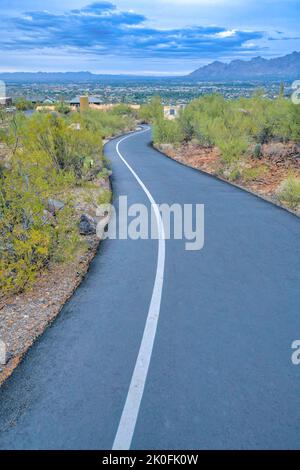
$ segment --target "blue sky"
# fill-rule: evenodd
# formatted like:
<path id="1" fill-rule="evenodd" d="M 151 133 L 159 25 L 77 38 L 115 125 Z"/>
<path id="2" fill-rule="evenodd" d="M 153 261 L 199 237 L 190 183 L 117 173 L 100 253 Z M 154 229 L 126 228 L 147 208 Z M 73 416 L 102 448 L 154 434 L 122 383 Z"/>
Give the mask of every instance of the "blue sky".
<path id="1" fill-rule="evenodd" d="M 141 0 L 137 1 L 123 0 L 100 1 L 78 0 L 1 0 L 0 35 L 0 71 L 64 71 L 89 70 L 96 73 L 124 73 L 152 75 L 172 75 L 188 73 L 201 65 L 217 60 L 247 59 L 260 55 L 267 58 L 283 55 L 300 49 L 300 38 L 299 23 L 300 15 L 299 0 L 262 0 L 258 1 L 234 0 Z"/>

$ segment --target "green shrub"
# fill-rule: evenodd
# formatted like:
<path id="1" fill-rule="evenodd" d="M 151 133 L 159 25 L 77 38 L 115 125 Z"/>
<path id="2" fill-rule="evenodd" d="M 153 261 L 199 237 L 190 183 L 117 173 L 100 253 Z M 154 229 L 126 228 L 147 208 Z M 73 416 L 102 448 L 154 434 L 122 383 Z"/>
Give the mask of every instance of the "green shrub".
<path id="1" fill-rule="evenodd" d="M 241 137 L 227 135 L 229 136 L 219 137 L 216 139 L 216 143 L 219 148 L 221 152 L 221 157 L 222 161 L 226 164 L 231 164 L 234 162 L 238 161 L 243 154 L 247 149 L 247 142 Z"/>
<path id="2" fill-rule="evenodd" d="M 19 98 L 15 100 L 14 104 L 18 112 L 19 111 L 23 111 L 30 110 L 34 109 L 34 105 L 29 101 L 24 98 Z"/>
<path id="3" fill-rule="evenodd" d="M 125 132 L 134 128 L 135 124 L 134 114 L 130 111 L 133 111 L 127 106 L 120 105 L 107 111 L 103 111 L 90 109 L 82 113 L 75 113 L 70 116 L 69 123 L 80 123 L 81 128 L 91 132 L 98 137 L 106 138 L 121 133 Z"/>
<path id="4" fill-rule="evenodd" d="M 47 203 L 49 198 L 70 187 L 72 180 L 69 175 L 59 174 L 45 154 L 27 154 L 23 152 L 13 157 L 10 169 L 5 171 L 0 180 L 0 290 L 1 294 L 17 292 L 32 284 L 38 272 L 52 259 L 66 257 L 75 246 L 77 234 L 74 224 L 69 222 L 75 217 L 71 204 L 66 204 L 65 208 L 58 213 L 57 217 L 52 217 L 47 210 Z"/>
<path id="5" fill-rule="evenodd" d="M 233 167 L 230 171 L 228 175 L 229 182 L 230 181 L 236 181 L 240 178 L 241 174 L 241 172 L 239 168 L 237 167 Z"/>
<path id="6" fill-rule="evenodd" d="M 290 208 L 294 209 L 300 205 L 300 178 L 291 175 L 282 182 L 280 186 L 277 194 L 279 201 L 285 204 Z"/>
<path id="7" fill-rule="evenodd" d="M 110 203 L 112 198 L 112 194 L 111 191 L 106 189 L 107 190 L 102 190 L 99 196 L 98 195 L 97 203 L 100 205 L 104 204 L 108 204 Z"/>
<path id="8" fill-rule="evenodd" d="M 122 103 L 118 105 L 113 107 L 109 112 L 113 115 L 121 116 L 125 116 L 130 117 L 128 116 L 136 117 L 136 111 L 128 105 Z"/>
<path id="9" fill-rule="evenodd" d="M 1 134 L 1 139 L 10 150 L 10 156 L 0 174 L 0 296 L 21 291 L 33 283 L 40 270 L 47 266 L 50 261 L 59 262 L 72 257 L 79 244 L 78 229 L 78 221 L 70 194 L 76 185 L 89 185 L 92 170 L 95 176 L 101 172 L 106 175 L 102 150 L 103 125 L 109 126 L 109 132 L 123 131 L 129 124 L 134 122 L 132 117 L 127 117 L 127 110 L 121 108 L 114 114 L 95 111 L 67 116 L 60 116 L 55 113 L 40 113 L 25 119 L 22 113 L 8 120 Z M 53 215 L 48 211 L 49 198 L 62 201 L 65 205 Z M 97 203 L 110 203 L 111 193 L 107 190 L 100 193 Z M 71 125 L 75 122 L 80 122 L 80 129 Z"/>
<path id="10" fill-rule="evenodd" d="M 82 178 L 88 170 L 86 163 L 86 159 L 91 159 L 95 162 L 100 161 L 102 157 L 102 139 L 100 133 L 95 133 L 83 126 L 78 130 L 70 127 L 65 119 L 54 114 L 38 114 L 29 119 L 26 128 L 21 130 L 21 140 L 23 148 L 32 152 L 39 151 L 48 155 L 57 170 L 61 170 L 74 173 L 77 178 Z"/>
<path id="11" fill-rule="evenodd" d="M 177 120 L 173 120 L 158 119 L 160 120 L 156 120 L 153 126 L 153 139 L 154 143 L 161 144 L 165 143 L 178 144 L 183 140 L 183 136 Z"/>
<path id="12" fill-rule="evenodd" d="M 160 97 L 153 97 L 148 104 L 142 105 L 139 111 L 138 115 L 140 119 L 148 123 L 151 123 L 162 120 L 164 115 L 163 111 L 163 107 L 162 102 Z"/>
<path id="13" fill-rule="evenodd" d="M 218 94 L 206 95 L 192 101 L 181 112 L 179 117 L 171 124 L 164 124 L 162 117 L 156 117 L 151 106 L 143 107 L 142 112 L 154 125 L 154 140 L 161 143 L 175 143 L 197 139 L 200 145 L 215 145 L 219 147 L 223 163 L 228 166 L 239 161 L 251 144 L 255 145 L 254 154 L 256 158 L 261 158 L 261 145 L 274 140 L 285 142 L 291 140 L 296 142 L 300 140 L 300 106 L 296 105 L 281 95 L 276 99 L 272 100 L 265 97 L 263 92 L 258 90 L 252 98 L 240 98 L 236 100 L 226 100 Z M 162 110 L 158 111 L 161 103 L 158 99 L 154 102 L 157 115 L 161 116 Z"/>
<path id="14" fill-rule="evenodd" d="M 263 165 L 260 166 L 251 168 L 246 168 L 242 170 L 242 174 L 241 175 L 244 181 L 247 182 L 254 181 L 260 178 L 266 173 L 268 169 L 267 166 Z"/>
<path id="15" fill-rule="evenodd" d="M 60 101 L 55 107 L 56 111 L 61 114 L 66 115 L 70 114 L 71 112 L 71 107 L 63 101 Z"/>

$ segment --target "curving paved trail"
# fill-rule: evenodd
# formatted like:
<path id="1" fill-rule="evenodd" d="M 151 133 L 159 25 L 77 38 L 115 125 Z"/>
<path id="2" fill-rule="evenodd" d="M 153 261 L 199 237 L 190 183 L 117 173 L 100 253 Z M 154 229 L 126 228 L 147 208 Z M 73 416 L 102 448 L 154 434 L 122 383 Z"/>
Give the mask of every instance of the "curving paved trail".
<path id="1" fill-rule="evenodd" d="M 131 449 L 157 449 L 300 448 L 300 368 L 291 364 L 291 342 L 300 338 L 300 220 L 288 213 L 238 189 L 165 158 L 150 147 L 150 132 L 136 133 L 120 143 L 118 150 L 158 203 L 205 203 L 205 245 L 201 251 L 184 251 L 184 241 L 167 240 L 165 244 L 165 260 L 161 304 L 155 303 L 159 314 L 153 352 L 150 344 L 145 350 L 152 353 L 144 391 L 140 382 L 141 401 L 140 410 L 134 408 L 140 399 L 131 395 L 127 416 L 134 431 Z M 148 314 L 157 268 L 158 240 L 108 240 L 103 243 L 87 277 L 55 322 L 30 350 L 22 364 L 0 390 L 0 449 L 110 449 L 115 441 L 117 447 L 126 446 L 124 434 L 115 440 L 136 363 Z M 116 151 L 117 139 L 106 145 L 106 155 L 111 158 L 114 173 L 113 184 L 115 196 L 128 195 L 129 203 L 142 202 L 150 206 L 149 197 Z"/>

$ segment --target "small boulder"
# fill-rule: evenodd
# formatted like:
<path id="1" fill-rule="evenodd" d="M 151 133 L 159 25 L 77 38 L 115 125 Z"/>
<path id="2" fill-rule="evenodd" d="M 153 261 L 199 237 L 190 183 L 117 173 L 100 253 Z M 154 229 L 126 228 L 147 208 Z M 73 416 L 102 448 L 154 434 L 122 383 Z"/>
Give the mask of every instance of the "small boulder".
<path id="1" fill-rule="evenodd" d="M 5 365 L 8 362 L 9 356 L 6 345 L 0 338 L 0 363 L 1 365 Z"/>
<path id="2" fill-rule="evenodd" d="M 58 211 L 64 208 L 65 206 L 66 205 L 62 202 L 58 200 L 52 199 L 48 199 L 48 209 L 51 214 L 56 215 Z"/>
<path id="3" fill-rule="evenodd" d="M 79 227 L 79 231 L 81 235 L 89 235 L 96 234 L 96 231 L 97 223 L 94 218 L 87 214 L 82 214 L 80 220 Z"/>
<path id="4" fill-rule="evenodd" d="M 91 161 L 86 173 L 84 177 L 85 180 L 90 181 L 94 180 L 98 174 L 99 173 L 103 170 L 103 164 L 102 162 L 98 162 L 96 163 Z"/>
<path id="5" fill-rule="evenodd" d="M 50 224 L 54 225 L 55 223 L 55 219 L 54 215 L 50 211 L 46 210 L 43 211 L 42 222 L 45 224 Z"/>

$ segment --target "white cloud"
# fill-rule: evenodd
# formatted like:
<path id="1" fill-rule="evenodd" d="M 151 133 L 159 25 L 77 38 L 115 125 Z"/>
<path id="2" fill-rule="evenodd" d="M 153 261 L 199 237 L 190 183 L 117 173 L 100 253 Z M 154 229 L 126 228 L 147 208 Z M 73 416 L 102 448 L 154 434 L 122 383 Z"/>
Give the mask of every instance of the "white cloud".
<path id="1" fill-rule="evenodd" d="M 253 48 L 255 47 L 255 43 L 249 42 L 247 42 L 243 44 L 242 47 L 242 48 L 249 49 Z"/>
<path id="2" fill-rule="evenodd" d="M 226 38 L 231 37 L 235 35 L 236 31 L 235 29 L 231 29 L 233 30 L 229 30 L 216 33 L 215 36 L 221 38 Z"/>

